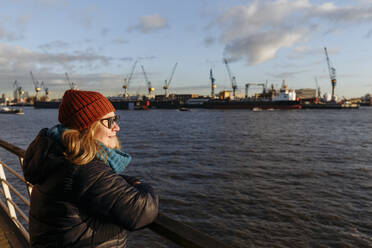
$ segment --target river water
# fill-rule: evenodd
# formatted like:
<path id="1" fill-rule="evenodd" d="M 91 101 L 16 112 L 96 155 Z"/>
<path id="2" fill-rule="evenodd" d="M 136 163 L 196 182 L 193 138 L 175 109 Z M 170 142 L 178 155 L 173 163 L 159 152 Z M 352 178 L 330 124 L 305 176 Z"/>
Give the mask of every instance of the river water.
<path id="1" fill-rule="evenodd" d="M 175 110 L 117 111 L 121 117 L 119 137 L 125 151 L 132 155 L 133 160 L 125 173 L 137 176 L 150 183 L 157 189 L 160 195 L 161 212 L 232 246 L 241 247 L 372 247 L 372 108 L 363 107 L 358 110 L 286 110 L 254 112 L 247 110 L 193 110 L 186 112 Z M 25 149 L 42 127 L 50 127 L 57 122 L 57 110 L 24 108 L 25 115 L 0 115 L 0 138 Z M 129 247 L 177 247 L 147 229 L 129 234 Z M 0 148 L 0 159 L 12 164 L 12 159 Z M 11 166 L 17 167 L 18 163 Z"/>

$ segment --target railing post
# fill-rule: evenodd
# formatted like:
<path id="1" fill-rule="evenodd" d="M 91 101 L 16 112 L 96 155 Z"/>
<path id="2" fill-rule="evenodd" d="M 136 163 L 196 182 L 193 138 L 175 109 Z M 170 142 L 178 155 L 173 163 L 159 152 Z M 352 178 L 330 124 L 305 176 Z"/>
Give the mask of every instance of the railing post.
<path id="1" fill-rule="evenodd" d="M 29 198 L 31 197 L 32 187 L 32 185 L 27 183 L 26 184 L 27 190 Z M 24 161 L 23 157 L 20 157 L 19 155 L 19 160 L 21 167 L 22 169 L 23 167 L 23 159 Z"/>
<path id="2" fill-rule="evenodd" d="M 13 219 L 17 219 L 17 218 L 14 206 L 11 204 L 10 200 L 12 200 L 12 198 L 10 193 L 9 186 L 3 182 L 7 180 L 6 179 L 4 168 L 2 164 L 0 162 L 0 178 L 1 182 L 4 192 L 7 204 L 9 211 L 10 217 Z"/>

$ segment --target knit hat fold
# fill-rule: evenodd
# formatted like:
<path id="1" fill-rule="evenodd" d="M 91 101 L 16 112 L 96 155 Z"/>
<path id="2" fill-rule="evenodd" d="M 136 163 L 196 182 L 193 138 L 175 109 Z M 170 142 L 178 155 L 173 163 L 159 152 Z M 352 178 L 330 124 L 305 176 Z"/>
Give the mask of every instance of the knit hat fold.
<path id="1" fill-rule="evenodd" d="M 58 118 L 59 122 L 69 128 L 74 128 L 79 130 L 83 130 L 87 128 L 96 121 L 100 119 L 105 115 L 111 112 L 115 112 L 115 109 L 109 100 L 101 94 L 97 92 L 90 91 L 74 90 L 66 90 L 61 103 L 59 107 L 59 111 Z"/>

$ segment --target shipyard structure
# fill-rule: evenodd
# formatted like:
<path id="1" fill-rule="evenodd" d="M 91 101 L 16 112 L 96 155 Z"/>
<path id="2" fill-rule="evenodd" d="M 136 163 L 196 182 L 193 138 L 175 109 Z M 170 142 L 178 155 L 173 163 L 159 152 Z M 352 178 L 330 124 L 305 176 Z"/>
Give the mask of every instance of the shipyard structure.
<path id="1" fill-rule="evenodd" d="M 211 91 L 209 96 L 200 96 L 196 94 L 169 94 L 169 88 L 178 64 L 179 63 L 175 63 L 169 77 L 163 83 L 164 94 L 160 95 L 153 95 L 154 89 L 143 65 L 140 65 L 141 69 L 148 91 L 147 95 L 141 96 L 130 96 L 129 91 L 129 87 L 138 61 L 135 61 L 130 72 L 123 80 L 123 86 L 124 94 L 117 96 L 108 98 L 116 109 L 131 110 L 145 110 L 153 108 L 164 109 L 181 109 L 195 108 L 218 109 L 249 109 L 253 110 L 276 109 L 334 109 L 357 108 L 361 105 L 372 106 L 372 98 L 369 94 L 360 99 L 349 101 L 345 99 L 339 100 L 335 94 L 336 80 L 336 70 L 331 64 L 326 47 L 324 48 L 331 84 L 332 93 L 321 96 L 320 89 L 317 84 L 316 89 L 290 89 L 283 79 L 280 89 L 275 89 L 272 83 L 270 87 L 267 82 L 245 83 L 245 97 L 238 97 L 236 93 L 238 89 L 237 78 L 232 72 L 230 68 L 228 59 L 223 59 L 231 85 L 231 90 L 224 90 L 216 93 L 216 80 L 213 75 L 213 69 L 209 70 L 210 87 Z M 35 90 L 35 97 L 30 102 L 36 108 L 58 108 L 61 101 L 60 99 L 50 99 L 49 95 L 50 93 L 44 82 L 36 80 L 32 72 L 30 73 Z M 17 100 L 20 104 L 24 104 L 22 98 L 24 91 L 16 80 L 13 85 L 17 88 L 14 93 Z M 71 89 L 77 89 L 77 84 L 71 81 L 66 71 L 65 75 L 66 81 Z M 39 95 L 42 89 L 46 92 L 43 96 Z M 254 93 L 250 92 L 255 89 Z"/>

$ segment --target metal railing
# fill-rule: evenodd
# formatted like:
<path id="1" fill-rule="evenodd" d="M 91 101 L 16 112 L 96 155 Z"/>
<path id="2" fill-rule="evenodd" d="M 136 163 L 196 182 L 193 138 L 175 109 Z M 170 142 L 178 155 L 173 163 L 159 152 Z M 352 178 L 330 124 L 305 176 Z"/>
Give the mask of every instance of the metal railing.
<path id="1" fill-rule="evenodd" d="M 1 192 L 5 198 L 5 202 L 0 200 L 0 205 L 4 210 L 5 208 L 8 215 L 17 227 L 29 244 L 30 238 L 27 229 L 22 225 L 17 216 L 17 212 L 24 220 L 28 224 L 29 220 L 27 216 L 13 200 L 11 192 L 19 198 L 29 209 L 30 205 L 29 199 L 33 186 L 15 171 L 0 161 L 0 178 L 2 186 Z M 204 233 L 196 230 L 189 226 L 175 220 L 159 212 L 158 218 L 153 223 L 148 226 L 148 228 L 167 239 L 182 247 L 202 248 L 213 247 L 225 248 L 230 247 L 221 242 L 216 240 Z M 22 181 L 27 186 L 27 200 L 25 196 L 18 192 L 16 188 L 7 181 L 4 168 L 18 179 Z M 19 157 L 20 166 L 22 166 L 25 154 L 24 150 L 0 139 L 0 146 Z"/>

